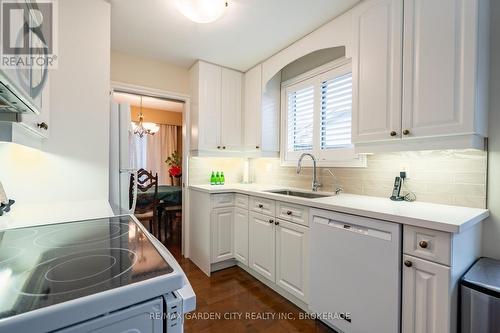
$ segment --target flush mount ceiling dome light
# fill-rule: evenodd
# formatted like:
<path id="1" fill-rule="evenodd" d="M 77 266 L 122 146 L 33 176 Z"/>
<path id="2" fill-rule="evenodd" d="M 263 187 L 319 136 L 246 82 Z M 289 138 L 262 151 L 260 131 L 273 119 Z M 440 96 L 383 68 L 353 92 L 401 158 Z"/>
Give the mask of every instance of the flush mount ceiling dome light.
<path id="1" fill-rule="evenodd" d="M 218 19 L 223 15 L 228 4 L 227 0 L 177 0 L 177 6 L 180 12 L 189 19 L 194 22 L 199 23 L 208 23 L 216 21 Z"/>

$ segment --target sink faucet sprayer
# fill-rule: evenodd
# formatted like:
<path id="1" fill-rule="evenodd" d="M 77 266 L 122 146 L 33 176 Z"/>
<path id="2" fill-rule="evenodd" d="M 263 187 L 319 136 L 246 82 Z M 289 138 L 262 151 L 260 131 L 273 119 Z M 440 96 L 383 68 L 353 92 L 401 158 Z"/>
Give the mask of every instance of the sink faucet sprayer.
<path id="1" fill-rule="evenodd" d="M 322 186 L 317 180 L 317 164 L 316 159 L 312 154 L 308 153 L 303 153 L 300 157 L 298 161 L 297 170 L 297 174 L 301 174 L 300 173 L 302 169 L 302 161 L 305 156 L 307 156 L 311 157 L 313 164 L 313 174 L 312 187 L 312 191 L 317 192 L 318 188 Z"/>

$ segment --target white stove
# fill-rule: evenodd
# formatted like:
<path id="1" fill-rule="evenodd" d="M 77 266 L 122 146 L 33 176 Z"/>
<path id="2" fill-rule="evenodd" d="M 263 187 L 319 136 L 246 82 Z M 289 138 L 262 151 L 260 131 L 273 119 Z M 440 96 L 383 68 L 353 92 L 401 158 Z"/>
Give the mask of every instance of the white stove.
<path id="1" fill-rule="evenodd" d="M 182 331 L 183 313 L 195 310 L 195 295 L 181 268 L 168 251 L 133 217 L 128 215 L 107 218 L 38 226 L 0 231 L 0 332 L 43 332 L 64 330 L 60 332 L 83 332 L 94 331 L 102 326 L 107 328 L 103 332 L 119 332 L 130 330 L 137 332 L 163 332 L 166 326 L 168 332 Z"/>

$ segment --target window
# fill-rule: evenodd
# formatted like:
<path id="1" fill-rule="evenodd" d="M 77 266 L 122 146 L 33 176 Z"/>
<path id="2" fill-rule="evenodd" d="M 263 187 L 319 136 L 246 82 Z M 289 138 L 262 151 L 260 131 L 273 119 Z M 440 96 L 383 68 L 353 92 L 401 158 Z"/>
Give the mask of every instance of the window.
<path id="1" fill-rule="evenodd" d="M 309 152 L 313 154 L 318 158 L 320 166 L 365 166 L 365 158 L 355 154 L 351 139 L 352 109 L 352 80 L 351 65 L 348 60 L 342 59 L 316 69 L 282 84 L 282 100 L 285 101 L 282 112 L 284 122 L 282 142 L 282 162 L 286 165 L 294 164 L 302 153 Z"/>

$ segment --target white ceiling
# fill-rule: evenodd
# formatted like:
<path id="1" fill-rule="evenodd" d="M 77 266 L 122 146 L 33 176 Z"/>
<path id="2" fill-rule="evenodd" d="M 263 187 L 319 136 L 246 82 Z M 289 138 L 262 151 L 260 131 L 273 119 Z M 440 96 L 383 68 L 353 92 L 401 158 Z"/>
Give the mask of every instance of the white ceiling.
<path id="1" fill-rule="evenodd" d="M 170 111 L 173 112 L 183 112 L 184 107 L 184 103 L 151 97 L 143 96 L 142 99 L 142 106 L 145 108 Z M 128 104 L 132 106 L 141 107 L 141 96 L 132 94 L 117 92 L 113 92 L 113 98 L 114 102 L 122 104 Z"/>
<path id="2" fill-rule="evenodd" d="M 112 49 L 121 52 L 163 61 L 189 68 L 195 60 L 200 59 L 243 71 L 248 69 L 299 39 L 354 6 L 359 0 L 228 0 L 229 4 L 223 17 L 216 22 L 205 24 L 197 24 L 190 21 L 177 10 L 175 0 L 112 0 Z"/>

